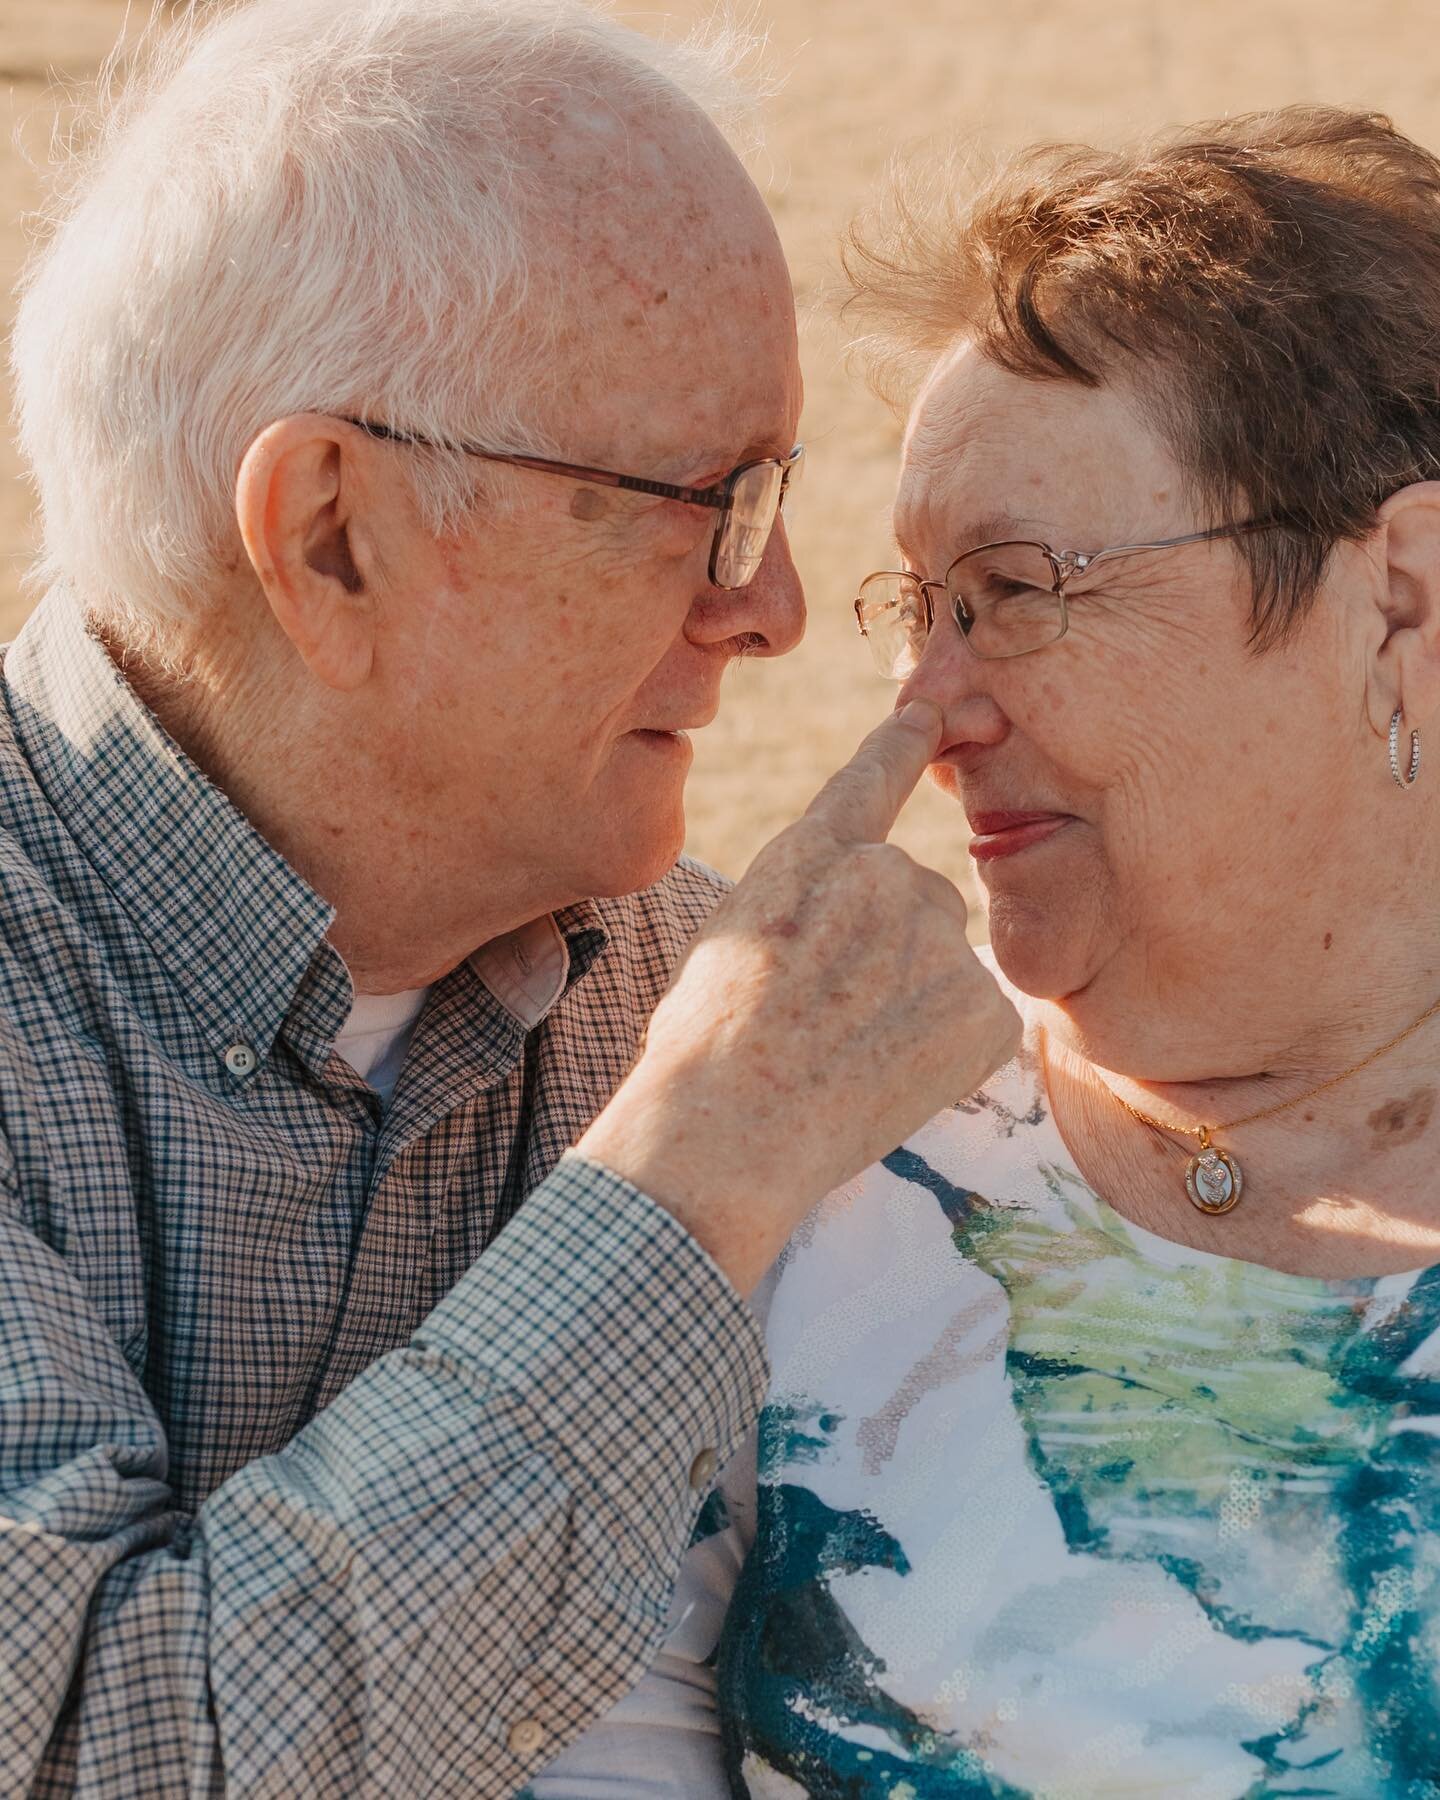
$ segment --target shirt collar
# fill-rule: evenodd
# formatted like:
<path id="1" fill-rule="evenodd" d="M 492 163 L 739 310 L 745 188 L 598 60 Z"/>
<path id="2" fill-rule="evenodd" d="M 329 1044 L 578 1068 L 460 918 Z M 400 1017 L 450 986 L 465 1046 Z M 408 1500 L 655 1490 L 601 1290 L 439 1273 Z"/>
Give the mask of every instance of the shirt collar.
<path id="1" fill-rule="evenodd" d="M 4 656 L 4 687 L 16 737 L 47 800 L 174 982 L 218 1055 L 241 1043 L 263 1058 L 268 1052 L 297 987 L 332 922 L 333 912 L 171 739 L 124 678 L 70 596 L 59 590 L 44 598 Z"/>
<path id="2" fill-rule="evenodd" d="M 583 978 L 605 949 L 609 940 L 597 907 L 584 902 L 555 915 L 548 915 L 488 942 L 469 957 L 470 966 L 494 998 L 530 1030 L 540 1023 L 576 982 Z"/>

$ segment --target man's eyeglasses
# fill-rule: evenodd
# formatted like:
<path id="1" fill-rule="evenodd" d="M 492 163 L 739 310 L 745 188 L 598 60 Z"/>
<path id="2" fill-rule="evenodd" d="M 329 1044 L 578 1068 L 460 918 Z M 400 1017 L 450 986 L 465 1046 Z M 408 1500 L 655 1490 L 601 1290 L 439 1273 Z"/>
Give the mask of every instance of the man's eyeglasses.
<path id="1" fill-rule="evenodd" d="M 889 679 L 905 681 L 918 663 L 935 621 L 935 594 L 942 594 L 968 648 L 979 658 L 998 659 L 1026 654 L 1061 639 L 1068 630 L 1067 590 L 1071 582 L 1108 559 L 1230 537 L 1273 527 L 1275 522 L 1254 519 L 1159 541 L 1111 547 L 1092 552 L 1058 551 L 1039 541 L 1010 540 L 987 543 L 960 555 L 948 568 L 942 581 L 928 580 L 911 571 L 878 571 L 866 577 L 854 604 L 858 624 L 881 673 Z"/>
<path id="2" fill-rule="evenodd" d="M 445 443 L 370 421 L 350 417 L 344 421 L 357 426 L 372 436 L 400 444 L 444 449 L 499 463 L 713 509 L 719 513 L 712 538 L 708 571 L 711 584 L 726 590 L 744 587 L 757 575 L 775 523 L 788 492 L 798 481 L 803 461 L 804 445 L 796 445 L 787 457 L 760 459 L 740 464 L 718 482 L 703 488 L 688 487 L 621 473 L 522 454 L 498 452 L 468 443 Z"/>

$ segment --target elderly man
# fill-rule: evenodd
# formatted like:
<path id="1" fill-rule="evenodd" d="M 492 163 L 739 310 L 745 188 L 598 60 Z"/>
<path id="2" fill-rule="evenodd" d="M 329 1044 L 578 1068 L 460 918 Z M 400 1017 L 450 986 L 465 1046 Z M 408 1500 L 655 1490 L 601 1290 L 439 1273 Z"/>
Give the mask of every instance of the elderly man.
<path id="1" fill-rule="evenodd" d="M 746 1294 L 804 1211 L 1009 1052 L 1014 1019 L 965 946 L 959 896 L 882 841 L 938 741 L 932 713 L 887 723 L 714 916 L 640 1042 L 688 941 L 719 897 L 714 879 L 679 856 L 688 729 L 711 718 L 728 661 L 794 645 L 803 605 L 776 511 L 795 470 L 800 387 L 787 274 L 762 203 L 707 114 L 716 68 L 558 0 L 261 0 L 181 46 L 110 125 L 29 279 L 15 341 L 23 436 L 42 500 L 48 592 L 4 660 L 0 737 L 0 1792 L 46 1794 L 505 1795 L 636 1679 L 654 1647 L 675 1567 L 712 1472 L 754 1417 L 765 1368 Z"/>

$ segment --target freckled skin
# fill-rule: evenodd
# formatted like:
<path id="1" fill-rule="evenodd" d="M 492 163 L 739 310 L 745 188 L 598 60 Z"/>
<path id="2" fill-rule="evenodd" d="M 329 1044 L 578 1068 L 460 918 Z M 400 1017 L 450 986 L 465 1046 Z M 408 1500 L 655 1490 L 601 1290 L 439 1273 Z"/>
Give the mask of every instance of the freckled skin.
<path id="1" fill-rule="evenodd" d="M 707 576 L 713 512 L 617 490 L 523 472 L 509 479 L 517 510 L 501 518 L 485 511 L 455 546 L 453 583 L 428 602 L 435 626 L 415 664 L 417 689 L 442 696 L 466 725 L 469 756 L 452 762 L 456 807 L 446 830 L 471 835 L 470 867 L 518 861 L 560 898 L 627 891 L 662 876 L 683 844 L 684 755 L 663 758 L 631 733 L 705 724 L 716 712 L 722 674 L 742 646 L 771 654 L 793 647 L 803 626 L 803 601 L 781 529 L 757 581 L 738 593 L 711 589 Z M 685 112 L 642 114 L 538 104 L 532 153 L 571 197 L 571 209 L 540 260 L 573 287 L 575 266 L 585 269 L 586 306 L 573 309 L 555 349 L 560 404 L 538 420 L 564 459 L 687 484 L 719 475 L 744 456 L 788 451 L 798 432 L 800 385 L 789 277 L 764 204 L 707 121 Z"/>
<path id="2" fill-rule="evenodd" d="M 604 488 L 577 486 L 571 498 L 568 510 L 573 518 L 584 521 L 593 521 L 600 518 L 607 512 L 609 503 Z"/>
<path id="3" fill-rule="evenodd" d="M 722 592 L 708 580 L 715 511 L 537 472 L 475 464 L 476 505 L 450 536 L 435 540 L 398 473 L 408 452 L 320 415 L 300 415 L 261 434 L 242 467 L 250 561 L 225 604 L 206 614 L 202 641 L 180 648 L 195 674 L 183 687 L 156 682 L 151 697 L 181 741 L 202 747 L 207 770 L 338 911 L 333 937 L 364 992 L 389 992 L 434 980 L 500 932 L 585 897 L 627 893 L 661 879 L 682 849 L 688 750 L 676 733 L 713 719 L 725 670 L 739 654 L 784 654 L 803 634 L 804 601 L 782 525 L 749 587 Z M 791 282 L 772 221 L 755 187 L 710 121 L 683 99 L 564 92 L 537 88 L 515 156 L 557 205 L 531 224 L 532 294 L 559 289 L 561 326 L 545 346 L 521 425 L 539 454 L 690 486 L 711 481 L 743 459 L 789 452 L 798 435 L 801 387 Z M 492 326 L 482 314 L 462 323 L 459 342 Z"/>

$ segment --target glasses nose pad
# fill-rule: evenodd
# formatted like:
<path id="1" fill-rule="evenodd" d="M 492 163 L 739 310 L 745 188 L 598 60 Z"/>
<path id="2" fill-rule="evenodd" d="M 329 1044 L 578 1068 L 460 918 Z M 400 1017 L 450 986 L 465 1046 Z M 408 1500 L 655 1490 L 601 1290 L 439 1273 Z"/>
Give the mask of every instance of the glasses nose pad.
<path id="1" fill-rule="evenodd" d="M 934 629 L 936 615 L 933 595 L 930 584 L 916 580 L 911 589 L 912 596 L 911 613 L 912 623 L 905 649 L 904 665 L 893 672 L 892 678 L 905 682 L 914 674 L 924 656 Z"/>

